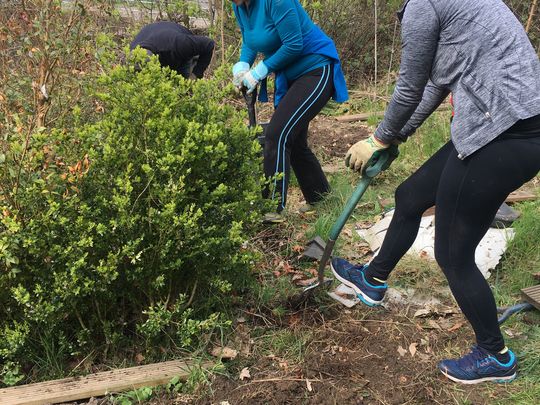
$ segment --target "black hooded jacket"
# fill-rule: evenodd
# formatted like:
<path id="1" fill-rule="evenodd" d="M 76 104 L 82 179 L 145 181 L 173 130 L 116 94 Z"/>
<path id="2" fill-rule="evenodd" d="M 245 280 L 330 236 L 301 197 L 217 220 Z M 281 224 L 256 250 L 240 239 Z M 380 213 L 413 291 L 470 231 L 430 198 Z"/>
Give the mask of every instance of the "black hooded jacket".
<path id="1" fill-rule="evenodd" d="M 159 60 L 162 66 L 167 66 L 187 78 L 192 73 L 198 78 L 202 77 L 204 72 L 210 63 L 214 48 L 214 41 L 205 36 L 194 35 L 190 30 L 174 22 L 161 21 L 144 26 L 134 39 L 130 45 L 131 50 L 139 46 L 150 51 L 159 56 Z"/>

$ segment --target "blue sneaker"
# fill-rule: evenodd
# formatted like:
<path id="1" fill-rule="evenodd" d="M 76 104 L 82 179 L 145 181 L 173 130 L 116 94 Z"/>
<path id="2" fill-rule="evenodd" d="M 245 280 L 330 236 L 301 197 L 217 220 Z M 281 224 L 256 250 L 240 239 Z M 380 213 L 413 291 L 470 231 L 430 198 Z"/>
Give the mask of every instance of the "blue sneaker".
<path id="1" fill-rule="evenodd" d="M 387 289 L 387 284 L 379 285 L 373 285 L 368 282 L 364 274 L 367 267 L 367 265 L 361 266 L 356 266 L 341 258 L 334 258 L 331 262 L 331 268 L 333 273 L 338 280 L 355 291 L 359 299 L 368 306 L 376 306 L 381 304 Z"/>
<path id="2" fill-rule="evenodd" d="M 510 382 L 516 378 L 517 362 L 515 354 L 509 350 L 510 360 L 506 363 L 501 363 L 490 353 L 484 349 L 475 345 L 470 353 L 458 359 L 449 359 L 441 361 L 438 365 L 438 367 L 442 373 L 452 380 L 458 382 L 465 384 L 475 384 L 487 381 L 502 383 Z"/>

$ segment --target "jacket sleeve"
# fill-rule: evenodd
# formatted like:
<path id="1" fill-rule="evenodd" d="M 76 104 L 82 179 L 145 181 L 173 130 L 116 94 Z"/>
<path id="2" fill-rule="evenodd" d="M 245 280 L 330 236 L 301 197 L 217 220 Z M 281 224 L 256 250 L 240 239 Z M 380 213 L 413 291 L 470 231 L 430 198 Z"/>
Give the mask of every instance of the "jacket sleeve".
<path id="1" fill-rule="evenodd" d="M 281 45 L 275 53 L 270 57 L 263 61 L 271 73 L 282 69 L 299 57 L 303 49 L 303 40 L 300 19 L 295 6 L 292 0 L 274 0 L 270 10 L 271 16 L 281 41 Z"/>
<path id="2" fill-rule="evenodd" d="M 257 56 L 257 52 L 246 45 L 244 34 L 244 27 L 241 20 L 238 10 L 238 6 L 233 3 L 233 10 L 235 14 L 237 23 L 241 31 L 242 35 L 242 44 L 239 61 L 248 63 L 251 66 L 254 62 Z"/>
<path id="3" fill-rule="evenodd" d="M 411 117 L 420 103 L 431 72 L 433 61 L 437 48 L 440 28 L 438 16 L 429 0 L 411 0 L 407 3 L 402 22 L 402 55 L 399 76 L 396 87 L 383 119 L 375 133 L 377 138 L 386 143 L 390 143 L 399 137 L 400 132 Z"/>
<path id="4" fill-rule="evenodd" d="M 449 94 L 450 90 L 436 85 L 433 82 L 429 81 L 425 89 L 420 103 L 406 124 L 401 130 L 399 136 L 399 141 L 404 141 L 416 131 L 422 124 L 439 106 Z"/>
<path id="5" fill-rule="evenodd" d="M 199 57 L 197 63 L 193 69 L 193 73 L 197 78 L 201 78 L 209 65 L 211 61 L 213 54 L 215 44 L 213 40 L 207 37 L 203 36 L 192 36 L 195 43 L 195 47 L 197 48 Z"/>

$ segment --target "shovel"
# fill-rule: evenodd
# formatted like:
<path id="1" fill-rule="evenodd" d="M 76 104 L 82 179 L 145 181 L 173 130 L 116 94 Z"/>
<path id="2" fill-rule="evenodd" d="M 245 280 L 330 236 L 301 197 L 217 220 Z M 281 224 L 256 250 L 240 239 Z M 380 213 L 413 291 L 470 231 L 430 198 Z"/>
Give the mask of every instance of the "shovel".
<path id="1" fill-rule="evenodd" d="M 256 99 L 257 101 L 257 88 L 252 92 L 248 94 L 245 88 L 242 88 L 242 94 L 246 102 L 248 113 L 249 123 L 249 127 L 252 128 L 257 127 Z M 260 125 L 263 129 L 262 135 L 257 135 L 257 140 L 264 150 L 264 142 L 265 138 L 264 133 L 265 129 L 268 124 L 266 123 L 261 123 Z"/>
<path id="2" fill-rule="evenodd" d="M 360 182 L 347 202 L 343 210 L 330 231 L 329 238 L 324 247 L 319 243 L 317 249 L 324 249 L 319 263 L 318 272 L 318 281 L 302 290 L 302 295 L 306 295 L 312 292 L 320 286 L 328 286 L 332 283 L 333 279 L 324 277 L 324 270 L 333 250 L 336 241 L 342 229 L 370 184 L 373 179 L 382 171 L 388 168 L 390 164 L 399 154 L 398 147 L 392 144 L 389 148 L 375 153 L 368 162 L 367 166 L 363 172 Z"/>

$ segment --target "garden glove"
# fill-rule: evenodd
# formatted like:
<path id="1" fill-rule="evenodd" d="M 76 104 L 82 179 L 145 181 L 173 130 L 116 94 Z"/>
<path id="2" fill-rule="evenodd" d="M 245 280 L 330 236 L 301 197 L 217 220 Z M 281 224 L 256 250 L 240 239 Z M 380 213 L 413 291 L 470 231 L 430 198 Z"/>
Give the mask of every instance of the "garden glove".
<path id="1" fill-rule="evenodd" d="M 243 85 L 247 90 L 247 94 L 252 93 L 255 89 L 260 81 L 267 77 L 269 72 L 266 66 L 262 60 L 256 67 L 252 69 L 243 76 Z"/>
<path id="2" fill-rule="evenodd" d="M 356 171 L 363 171 L 367 163 L 376 151 L 384 150 L 390 146 L 385 144 L 380 141 L 372 134 L 370 137 L 354 144 L 348 151 L 345 158 L 345 165 Z"/>
<path id="3" fill-rule="evenodd" d="M 233 67 L 232 71 L 233 75 L 233 79 L 232 81 L 234 86 L 239 90 L 241 89 L 244 75 L 249 71 L 249 64 L 241 61 L 236 63 Z"/>

